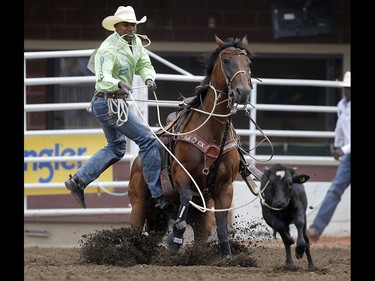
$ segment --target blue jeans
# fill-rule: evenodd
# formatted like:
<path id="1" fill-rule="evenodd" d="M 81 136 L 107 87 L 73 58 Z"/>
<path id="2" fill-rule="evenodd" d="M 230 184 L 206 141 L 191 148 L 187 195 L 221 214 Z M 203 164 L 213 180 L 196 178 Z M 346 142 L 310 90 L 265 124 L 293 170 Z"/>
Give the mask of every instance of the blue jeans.
<path id="1" fill-rule="evenodd" d="M 345 154 L 340 158 L 340 162 L 335 176 L 329 188 L 314 220 L 312 225 L 310 227 L 320 236 L 327 225 L 330 221 L 337 206 L 341 199 L 342 195 L 346 189 L 351 183 L 351 153 Z"/>
<path id="2" fill-rule="evenodd" d="M 125 154 L 126 148 L 126 137 L 135 142 L 139 148 L 139 154 L 142 164 L 147 184 L 151 192 L 152 198 L 157 198 L 163 195 L 160 179 L 161 163 L 161 159 L 158 147 L 158 141 L 152 133 L 150 129 L 134 112 L 128 111 L 128 120 L 120 126 L 116 126 L 117 117 L 116 113 L 110 116 L 108 113 L 107 98 L 94 97 L 92 104 L 92 112 L 94 116 L 101 125 L 103 129 L 108 144 L 97 152 L 80 167 L 76 173 L 78 177 L 86 186 L 93 181 L 98 178 L 100 174 L 110 166 L 122 159 Z"/>

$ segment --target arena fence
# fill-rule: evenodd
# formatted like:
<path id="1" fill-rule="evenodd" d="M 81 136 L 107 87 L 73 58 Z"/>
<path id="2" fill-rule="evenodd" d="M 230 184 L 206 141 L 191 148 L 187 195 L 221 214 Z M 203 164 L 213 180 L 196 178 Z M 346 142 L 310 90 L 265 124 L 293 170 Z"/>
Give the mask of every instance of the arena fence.
<path id="1" fill-rule="evenodd" d="M 102 129 L 84 129 L 44 130 L 28 130 L 27 125 L 27 112 L 37 112 L 79 109 L 86 110 L 89 104 L 88 102 L 31 104 L 26 103 L 27 99 L 27 87 L 42 85 L 85 84 L 94 84 L 95 76 L 44 77 L 35 77 L 31 78 L 27 77 L 26 61 L 34 59 L 73 57 L 89 57 L 94 50 L 87 50 L 24 52 L 24 137 L 35 136 L 40 136 L 91 135 L 102 135 Z M 248 108 L 252 119 L 257 121 L 257 112 L 262 111 L 316 112 L 326 112 L 333 113 L 337 110 L 336 106 L 302 105 L 271 105 L 257 103 L 257 91 L 259 80 L 252 79 L 253 90 Z M 131 209 L 127 208 L 48 209 L 28 209 L 27 195 L 24 196 L 24 217 L 37 217 L 106 214 L 128 214 Z M 338 81 L 291 79 L 275 79 L 261 78 L 261 85 L 305 86 L 320 87 L 343 87 L 342 83 Z M 337 165 L 337 161 L 334 161 L 332 157 L 318 156 L 292 156 L 291 155 L 276 155 L 267 163 L 281 162 L 287 164 L 291 162 L 303 165 Z M 182 74 L 157 74 L 157 80 L 174 81 L 199 83 L 204 76 L 195 76 L 149 51 L 150 56 Z M 334 138 L 334 131 L 265 130 L 264 130 L 266 136 L 271 137 L 275 136 L 294 137 Z M 24 157 L 24 165 L 31 163 L 65 163 L 69 161 L 85 161 L 92 155 L 72 156 L 34 156 Z M 253 123 L 249 122 L 249 128 L 236 130 L 239 136 L 247 136 L 249 140 L 249 147 L 254 147 L 256 143 L 256 136 L 261 136 Z M 24 182 L 24 190 L 64 188 L 63 182 L 50 182 L 46 183 Z M 92 182 L 89 187 L 117 187 L 127 189 L 128 181 L 108 181 L 106 182 Z M 147 120 L 148 108 L 156 106 L 155 101 L 144 101 L 135 103 Z M 137 147 L 131 143 L 129 150 L 121 161 L 131 162 L 137 154 Z M 159 100 L 158 107 L 176 107 L 180 101 L 172 100 Z M 142 97 L 148 96 L 140 89 L 135 89 L 133 96 Z M 257 159 L 265 161 L 270 157 L 263 155 L 256 155 L 254 150 L 252 153 Z M 255 164 L 253 157 L 246 156 L 246 160 L 251 164 Z M 159 127 L 151 127 L 155 132 Z M 133 101 L 129 102 L 134 105 Z"/>

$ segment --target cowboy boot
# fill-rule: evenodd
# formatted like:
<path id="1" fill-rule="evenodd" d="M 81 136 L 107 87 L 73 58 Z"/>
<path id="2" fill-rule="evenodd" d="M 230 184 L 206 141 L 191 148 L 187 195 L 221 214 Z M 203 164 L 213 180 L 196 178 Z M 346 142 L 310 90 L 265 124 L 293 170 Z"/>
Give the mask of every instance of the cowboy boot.
<path id="1" fill-rule="evenodd" d="M 72 175 L 69 175 L 69 179 L 65 181 L 65 184 L 66 188 L 70 190 L 74 198 L 79 204 L 82 208 L 86 208 L 86 206 L 84 196 L 84 190 L 85 186 L 81 180 L 75 175 L 71 176 Z"/>

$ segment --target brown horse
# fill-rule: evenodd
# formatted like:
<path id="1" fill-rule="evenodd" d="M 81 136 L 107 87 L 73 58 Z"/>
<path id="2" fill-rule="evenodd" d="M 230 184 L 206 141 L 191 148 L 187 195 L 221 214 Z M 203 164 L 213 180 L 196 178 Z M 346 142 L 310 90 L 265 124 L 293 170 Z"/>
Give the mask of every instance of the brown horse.
<path id="1" fill-rule="evenodd" d="M 239 172 L 240 160 L 238 149 L 238 139 L 232 125 L 232 115 L 236 113 L 238 105 L 247 105 L 252 88 L 250 67 L 252 54 L 248 49 L 248 41 L 246 35 L 241 39 L 228 38 L 225 42 L 215 35 L 215 39 L 218 46 L 206 60 L 206 76 L 196 91 L 196 95 L 175 114 L 175 118 L 167 127 L 172 129 L 174 133 L 165 129 L 161 135 L 162 142 L 168 146 L 161 145 L 161 152 L 163 156 L 169 147 L 172 156 L 163 161 L 168 168 L 170 186 L 165 186 L 165 178 L 162 179 L 165 195 L 170 201 L 172 207 L 166 210 L 161 210 L 154 207 L 155 203 L 151 197 L 144 178 L 140 158 L 136 158 L 132 165 L 128 190 L 129 199 L 132 206 L 130 217 L 131 228 L 163 234 L 167 233 L 169 217 L 175 220 L 172 230 L 167 238 L 167 249 L 173 254 L 177 254 L 183 244 L 186 225 L 190 224 L 193 230 L 195 242 L 206 242 L 212 233 L 213 217 L 211 211 L 215 212 L 217 231 L 222 258 L 231 256 L 231 251 L 228 234 L 228 212 L 232 204 L 233 192 L 233 182 Z"/>

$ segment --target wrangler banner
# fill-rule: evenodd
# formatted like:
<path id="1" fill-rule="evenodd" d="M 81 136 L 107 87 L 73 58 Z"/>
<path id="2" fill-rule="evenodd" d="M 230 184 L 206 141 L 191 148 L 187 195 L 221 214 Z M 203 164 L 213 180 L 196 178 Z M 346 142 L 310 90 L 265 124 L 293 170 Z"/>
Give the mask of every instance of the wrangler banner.
<path id="1" fill-rule="evenodd" d="M 70 135 L 48 136 L 25 136 L 24 141 L 24 158 L 36 157 L 81 156 L 89 156 L 94 154 L 100 149 L 107 145 L 104 135 L 88 135 Z M 70 161 L 24 162 L 24 183 L 33 184 L 43 184 L 54 183 L 63 184 L 70 174 L 74 174 L 77 170 L 86 160 L 77 161 Z M 37 188 L 25 188 L 24 195 L 65 194 L 71 192 L 64 187 Z M 111 166 L 97 179 L 100 181 L 113 181 L 113 172 Z M 88 187 L 84 192 L 97 192 L 97 188 L 92 188 Z"/>

